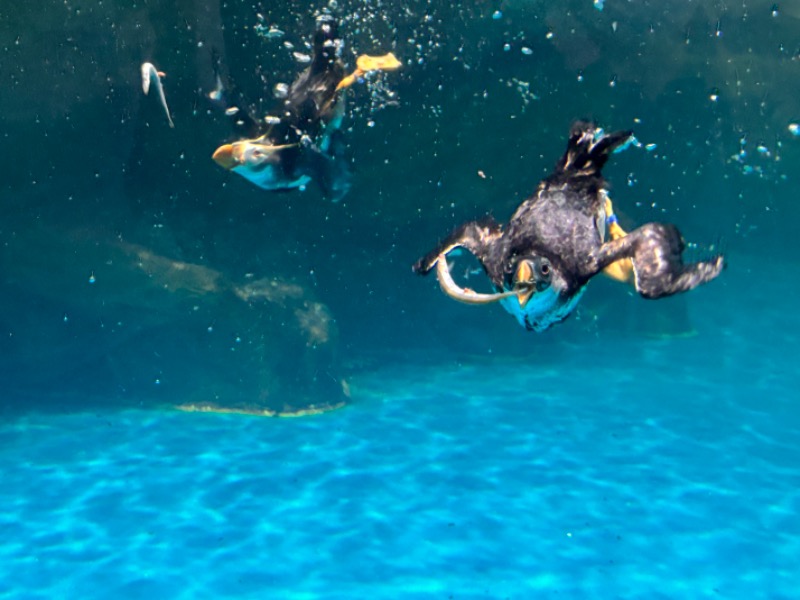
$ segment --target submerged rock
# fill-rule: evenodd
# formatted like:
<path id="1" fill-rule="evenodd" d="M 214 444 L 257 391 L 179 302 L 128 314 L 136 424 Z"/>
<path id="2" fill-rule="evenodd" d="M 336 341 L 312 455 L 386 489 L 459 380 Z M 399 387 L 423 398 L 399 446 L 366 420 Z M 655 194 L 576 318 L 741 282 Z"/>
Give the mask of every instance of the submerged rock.
<path id="1" fill-rule="evenodd" d="M 338 330 L 329 310 L 306 287 L 279 277 L 233 277 L 214 268 L 161 255 L 143 246 L 115 240 L 103 242 L 82 231 L 65 232 L 44 229 L 29 231 L 0 256 L 8 308 L 3 323 L 10 333 L 2 343 L 9 399 L 25 397 L 35 406 L 58 404 L 61 409 L 83 408 L 87 404 L 131 404 L 149 406 L 195 406 L 197 410 L 285 416 L 311 414 L 342 406 L 346 397 L 337 361 Z"/>

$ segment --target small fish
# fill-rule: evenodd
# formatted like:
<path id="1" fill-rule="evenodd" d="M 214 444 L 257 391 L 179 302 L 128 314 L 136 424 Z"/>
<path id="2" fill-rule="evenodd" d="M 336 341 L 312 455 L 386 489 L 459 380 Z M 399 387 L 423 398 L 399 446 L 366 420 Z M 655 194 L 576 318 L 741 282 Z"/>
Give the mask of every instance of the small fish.
<path id="1" fill-rule="evenodd" d="M 208 93 L 208 97 L 213 101 L 218 102 L 223 99 L 224 89 L 220 76 L 217 73 L 216 78 L 216 85 L 213 91 Z"/>
<path id="2" fill-rule="evenodd" d="M 296 61 L 302 64 L 310 63 L 312 59 L 310 55 L 299 52 L 293 52 L 293 55 Z"/>
<path id="3" fill-rule="evenodd" d="M 438 256 L 436 263 L 436 270 L 437 278 L 443 291 L 452 298 L 463 303 L 477 305 L 487 304 L 499 301 L 513 296 L 517 296 L 518 292 L 514 291 L 497 292 L 489 294 L 485 293 L 478 293 L 468 288 L 462 288 L 454 281 L 450 272 L 450 267 L 447 262 L 447 256 L 445 252 Z"/>
<path id="4" fill-rule="evenodd" d="M 153 85 L 158 93 L 159 100 L 166 114 L 170 127 L 174 129 L 174 124 L 171 117 L 166 101 L 161 78 L 165 76 L 164 72 L 159 72 L 152 63 L 146 62 L 141 65 L 142 88 L 145 95 L 149 95 L 150 86 Z"/>

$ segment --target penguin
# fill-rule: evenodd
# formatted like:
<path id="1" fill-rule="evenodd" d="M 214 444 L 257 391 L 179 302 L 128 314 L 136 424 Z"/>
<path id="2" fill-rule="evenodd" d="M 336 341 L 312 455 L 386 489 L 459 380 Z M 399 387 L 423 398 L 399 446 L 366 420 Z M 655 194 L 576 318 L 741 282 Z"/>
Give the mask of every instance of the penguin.
<path id="1" fill-rule="evenodd" d="M 591 278 L 602 272 L 620 281 L 630 281 L 643 298 L 656 299 L 687 291 L 716 278 L 724 267 L 724 258 L 721 254 L 693 263 L 684 263 L 682 254 L 686 244 L 676 226 L 662 223 L 649 223 L 626 233 L 617 222 L 601 171 L 612 152 L 633 141 L 631 130 L 606 133 L 589 121 L 577 121 L 571 128 L 566 151 L 550 176 L 541 181 L 534 195 L 521 203 L 504 227 L 490 217 L 462 224 L 434 249 L 416 262 L 411 269 L 418 274 L 425 275 L 435 268 L 440 285 L 448 296 L 461 302 L 480 305 L 498 302 L 527 330 L 541 332 L 566 319 L 575 309 Z M 459 247 L 467 249 L 479 260 L 494 289 L 494 293 L 480 293 L 458 286 L 451 276 L 447 262 L 448 254 Z"/>
<path id="2" fill-rule="evenodd" d="M 212 157 L 217 164 L 245 178 L 262 189 L 273 191 L 283 191 L 303 188 L 312 181 L 319 185 L 325 196 L 337 201 L 345 195 L 350 187 L 350 172 L 345 157 L 345 145 L 341 127 L 344 116 L 344 90 L 366 73 L 375 70 L 395 70 L 401 63 L 391 54 L 377 57 L 359 56 L 355 72 L 347 76 L 340 56 L 343 45 L 336 20 L 331 15 L 323 14 L 317 18 L 311 63 L 292 83 L 284 100 L 265 120 L 270 126 L 268 130 L 257 138 L 238 141 L 218 147 Z"/>

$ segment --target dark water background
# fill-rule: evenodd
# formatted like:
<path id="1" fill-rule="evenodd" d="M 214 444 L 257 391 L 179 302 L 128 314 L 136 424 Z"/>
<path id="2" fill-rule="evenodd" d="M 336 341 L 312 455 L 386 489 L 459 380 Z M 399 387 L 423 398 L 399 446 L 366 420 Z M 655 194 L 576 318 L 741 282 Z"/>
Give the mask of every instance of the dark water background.
<path id="1" fill-rule="evenodd" d="M 88 403 L 211 400 L 247 402 L 269 387 L 280 404 L 294 393 L 308 400 L 337 393 L 340 378 L 390 364 L 452 365 L 507 356 L 538 364 L 567 364 L 576 345 L 595 350 L 599 361 L 636 360 L 638 339 L 696 331 L 691 348 L 719 367 L 708 375 L 721 380 L 743 368 L 777 375 L 780 393 L 795 387 L 790 355 L 797 340 L 797 177 L 800 143 L 787 129 L 800 115 L 800 8 L 788 2 L 607 1 L 601 12 L 589 0 L 452 3 L 339 1 L 333 12 L 341 18 L 349 65 L 357 53 L 395 52 L 405 67 L 383 79 L 399 104 L 384 107 L 382 90 L 360 86 L 351 93 L 346 126 L 355 175 L 353 189 L 341 204 L 329 203 L 316 191 L 271 195 L 216 167 L 209 155 L 232 135 L 224 117 L 205 95 L 214 88 L 211 50 L 253 103 L 271 106 L 273 85 L 291 81 L 300 68 L 282 42 L 257 36 L 258 12 L 298 46 L 309 37 L 319 5 L 302 2 L 74 2 L 5 3 L 0 9 L 0 163 L 4 172 L 0 186 L 0 371 L 5 409 L 34 405 L 67 408 Z M 576 316 L 543 335 L 527 334 L 499 309 L 457 306 L 440 295 L 434 281 L 413 277 L 409 265 L 455 225 L 489 212 L 505 220 L 560 156 L 569 124 L 578 117 L 592 117 L 608 129 L 632 128 L 641 142 L 657 144 L 656 150 L 631 149 L 614 157 L 605 170 L 624 226 L 660 219 L 676 223 L 701 256 L 721 241 L 731 264 L 720 280 L 683 297 L 650 303 L 607 281 L 593 281 Z M 316 347 L 299 334 L 294 306 L 244 303 L 229 292 L 236 286 L 261 277 L 297 284 L 305 299 L 329 317 L 327 342 Z M 166 72 L 165 86 L 176 127 L 169 130 L 157 101 L 141 94 L 139 65 L 147 59 Z M 630 340 L 624 358 L 605 350 Z M 734 350 L 725 343 L 733 334 L 745 338 Z M 188 283 L 175 274 L 182 268 L 193 273 Z"/>

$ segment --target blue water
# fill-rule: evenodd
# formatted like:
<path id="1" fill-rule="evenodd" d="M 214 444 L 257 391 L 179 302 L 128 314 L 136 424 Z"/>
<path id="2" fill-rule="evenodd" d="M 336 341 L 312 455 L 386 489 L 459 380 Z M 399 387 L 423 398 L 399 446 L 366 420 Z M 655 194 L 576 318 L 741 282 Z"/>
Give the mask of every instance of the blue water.
<path id="1" fill-rule="evenodd" d="M 701 598 L 800 599 L 800 325 L 797 244 L 800 151 L 798 89 L 800 2 L 683 2 L 587 0 L 232 2 L 46 2 L 0 4 L 3 92 L 0 96 L 0 579 L 0 600 L 91 599 Z M 594 278 L 573 317 L 541 335 L 526 333 L 501 308 L 461 306 L 442 295 L 434 278 L 414 277 L 410 266 L 459 223 L 491 214 L 504 222 L 562 154 L 571 122 L 589 117 L 609 131 L 631 128 L 645 146 L 614 155 L 604 170 L 620 221 L 627 229 L 652 221 L 675 222 L 690 244 L 690 259 L 723 250 L 729 267 L 717 280 L 681 296 L 648 303 L 623 286 Z M 404 68 L 351 89 L 344 125 L 354 187 L 335 204 L 314 190 L 271 195 L 216 166 L 210 154 L 236 135 L 207 94 L 215 89 L 215 57 L 259 118 L 272 107 L 275 84 L 294 81 L 317 11 L 338 5 L 349 69 L 358 54 L 394 51 Z M 344 378 L 352 391 L 346 407 L 326 414 L 288 419 L 179 412 L 174 405 L 212 400 L 225 406 L 302 407 L 339 400 Z M 157 98 L 142 95 L 139 67 L 146 60 L 162 69 L 175 128 L 169 128 Z M 488 284 L 462 255 L 453 274 L 466 285 L 486 292 Z M 257 36 L 258 20 L 286 32 L 281 40 Z"/>
<path id="2" fill-rule="evenodd" d="M 535 357 L 454 363 L 438 360 L 365 372 L 352 380 L 353 401 L 345 409 L 309 418 L 282 419 L 178 412 L 170 409 L 30 414 L 7 420 L 0 428 L 0 598 L 380 598 L 797 598 L 800 548 L 800 419 L 790 399 L 790 358 L 756 356 L 763 347 L 753 338 L 775 315 L 765 314 L 740 331 L 701 331 L 692 338 L 616 341 L 588 339 L 555 365 L 535 365 Z"/>

